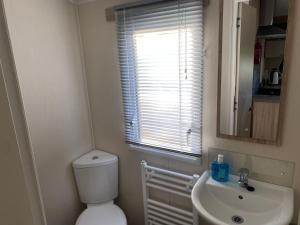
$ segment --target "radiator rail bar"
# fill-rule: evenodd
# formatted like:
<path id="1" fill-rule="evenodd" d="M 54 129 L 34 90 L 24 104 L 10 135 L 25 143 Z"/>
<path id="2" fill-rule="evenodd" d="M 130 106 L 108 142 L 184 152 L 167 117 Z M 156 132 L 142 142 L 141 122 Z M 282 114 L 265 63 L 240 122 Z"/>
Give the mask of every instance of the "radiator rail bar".
<path id="1" fill-rule="evenodd" d="M 189 199 L 190 199 L 192 189 L 194 185 L 199 178 L 199 175 L 195 174 L 193 176 L 148 165 L 146 161 L 141 161 L 142 169 L 142 179 L 143 197 L 144 203 L 145 225 L 198 225 L 198 215 L 195 209 L 189 211 L 150 198 L 149 195 L 149 189 L 156 189 L 164 192 L 169 193 Z"/>

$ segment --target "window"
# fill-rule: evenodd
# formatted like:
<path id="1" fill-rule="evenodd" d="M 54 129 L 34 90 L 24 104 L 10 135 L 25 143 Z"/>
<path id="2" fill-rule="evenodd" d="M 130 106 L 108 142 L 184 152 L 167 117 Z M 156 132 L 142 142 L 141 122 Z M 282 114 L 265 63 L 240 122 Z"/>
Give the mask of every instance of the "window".
<path id="1" fill-rule="evenodd" d="M 157 148 L 164 150 L 179 152 L 191 155 L 200 155 L 202 146 L 202 53 L 203 49 L 202 44 L 203 35 L 202 0 L 167 0 L 154 3 L 120 9 L 117 14 L 118 20 L 119 53 L 126 133 L 127 143 Z"/>

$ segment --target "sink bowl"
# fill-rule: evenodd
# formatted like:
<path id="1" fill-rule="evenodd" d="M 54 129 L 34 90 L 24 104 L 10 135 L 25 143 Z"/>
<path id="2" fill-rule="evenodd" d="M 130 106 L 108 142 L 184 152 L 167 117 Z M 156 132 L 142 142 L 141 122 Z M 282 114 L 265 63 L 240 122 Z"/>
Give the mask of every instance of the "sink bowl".
<path id="1" fill-rule="evenodd" d="M 211 224 L 216 225 L 233 225 L 237 224 L 250 225 L 287 225 L 292 221 L 294 203 L 293 202 L 293 190 L 289 188 L 262 182 L 249 179 L 249 185 L 256 189 L 252 192 L 239 186 L 237 176 L 231 175 L 229 181 L 225 183 L 218 182 L 212 179 L 209 171 L 205 171 L 193 188 L 191 197 L 194 206 L 199 213 L 201 217 Z"/>

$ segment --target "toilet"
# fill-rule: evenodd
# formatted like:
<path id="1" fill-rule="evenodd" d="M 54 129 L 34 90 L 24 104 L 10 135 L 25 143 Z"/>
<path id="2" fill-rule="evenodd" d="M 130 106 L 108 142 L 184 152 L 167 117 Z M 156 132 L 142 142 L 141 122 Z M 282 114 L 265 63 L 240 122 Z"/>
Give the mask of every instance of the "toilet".
<path id="1" fill-rule="evenodd" d="M 73 168 L 81 202 L 87 204 L 87 209 L 83 211 L 77 220 L 76 225 L 127 225 L 125 214 L 117 205 L 115 205 L 113 200 L 118 196 L 118 160 L 117 156 L 98 150 L 93 150 L 73 162 Z"/>

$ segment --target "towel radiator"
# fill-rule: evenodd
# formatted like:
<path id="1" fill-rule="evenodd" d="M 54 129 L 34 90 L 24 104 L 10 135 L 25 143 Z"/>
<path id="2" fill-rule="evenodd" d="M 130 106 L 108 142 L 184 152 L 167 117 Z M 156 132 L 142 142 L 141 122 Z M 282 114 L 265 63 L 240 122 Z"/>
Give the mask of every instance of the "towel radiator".
<path id="1" fill-rule="evenodd" d="M 141 165 L 143 193 L 144 211 L 145 217 L 145 225 L 199 225 L 198 215 L 194 208 L 190 211 L 161 202 L 150 198 L 149 193 L 149 189 L 155 189 L 167 193 L 180 196 L 185 198 L 190 199 L 192 189 L 194 185 L 199 178 L 199 175 L 196 174 L 192 176 L 148 165 L 146 161 L 142 161 Z"/>

